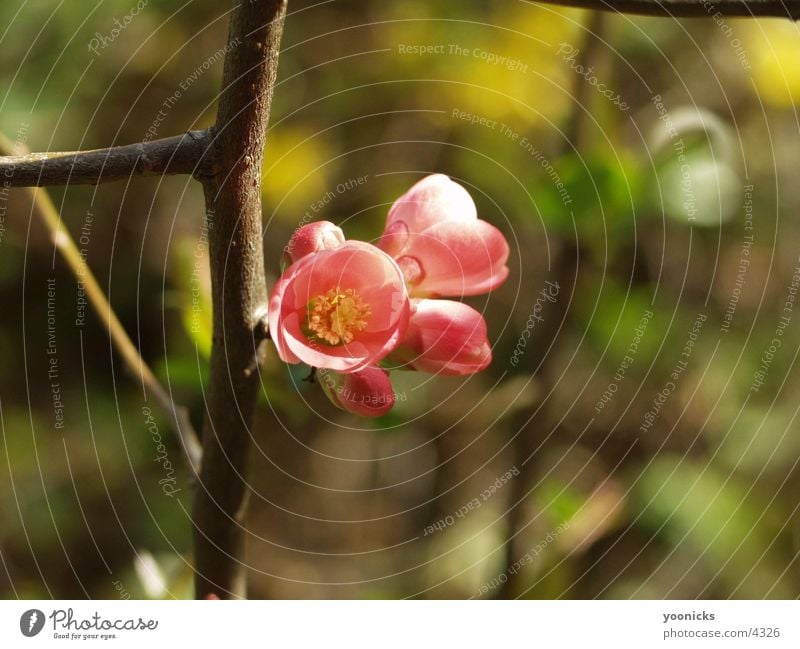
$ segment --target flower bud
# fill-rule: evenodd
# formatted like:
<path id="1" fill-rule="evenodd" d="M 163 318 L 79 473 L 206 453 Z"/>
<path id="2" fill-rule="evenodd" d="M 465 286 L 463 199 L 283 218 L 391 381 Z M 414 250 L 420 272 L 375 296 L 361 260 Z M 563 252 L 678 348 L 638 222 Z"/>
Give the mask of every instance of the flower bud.
<path id="1" fill-rule="evenodd" d="M 378 417 L 387 413 L 392 409 L 396 399 L 387 371 L 375 366 L 371 366 L 356 372 L 343 374 L 331 370 L 321 369 L 317 370 L 317 377 L 325 393 L 334 405 L 346 411 L 365 417 Z"/>
<path id="2" fill-rule="evenodd" d="M 466 304 L 447 300 L 417 299 L 411 301 L 413 311 L 404 340 L 390 355 L 389 360 L 400 364 L 403 368 L 445 375 L 467 375 L 483 370 L 490 364 L 492 355 L 487 336 L 486 324 L 481 314 Z"/>
<path id="3" fill-rule="evenodd" d="M 321 250 L 337 248 L 345 242 L 343 231 L 332 223 L 327 221 L 320 221 L 304 225 L 295 231 L 284 251 L 284 264 L 287 266 L 310 254 L 315 253 Z"/>

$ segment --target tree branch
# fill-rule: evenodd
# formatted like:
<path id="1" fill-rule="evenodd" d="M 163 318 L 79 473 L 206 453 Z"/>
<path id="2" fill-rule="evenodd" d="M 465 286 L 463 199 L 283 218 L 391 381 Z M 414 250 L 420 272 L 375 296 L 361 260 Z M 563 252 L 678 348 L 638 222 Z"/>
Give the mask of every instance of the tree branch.
<path id="1" fill-rule="evenodd" d="M 211 155 L 206 155 L 209 144 L 210 135 L 208 131 L 191 131 L 179 136 L 111 148 L 75 152 L 33 153 L 0 157 L 0 175 L 9 186 L 46 186 L 76 184 L 94 184 L 128 178 L 132 175 L 147 176 L 177 174 L 190 174 L 201 180 L 216 173 Z"/>
<path id="2" fill-rule="evenodd" d="M 687 17 L 710 17 L 717 13 L 726 17 L 779 17 L 800 20 L 800 0 L 706 0 L 633 0 L 536 0 L 549 4 L 598 10 L 656 16 Z"/>
<path id="3" fill-rule="evenodd" d="M 244 572 L 241 564 L 247 496 L 246 465 L 251 439 L 250 429 L 259 388 L 257 363 L 265 333 L 263 322 L 267 304 L 262 241 L 261 170 L 266 130 L 277 71 L 280 42 L 286 10 L 286 0 L 258 0 L 247 2 L 234 1 L 228 38 L 229 50 L 225 60 L 221 98 L 212 141 L 219 167 L 215 176 L 204 181 L 209 232 L 213 309 L 213 340 L 203 444 L 204 456 L 193 508 L 196 585 L 196 595 L 201 598 L 211 594 L 224 598 L 244 595 Z"/>
<path id="4" fill-rule="evenodd" d="M 159 408 L 178 434 L 191 469 L 195 473 L 199 470 L 201 450 L 198 437 L 192 425 L 186 408 L 175 404 L 167 390 L 162 386 L 127 334 L 93 273 L 86 264 L 73 239 L 64 225 L 46 190 L 29 187 L 24 190 L 29 194 L 33 202 L 33 210 L 50 235 L 51 240 L 67 264 L 74 277 L 83 283 L 86 296 L 106 329 L 112 342 L 121 356 L 123 361 L 133 376 L 139 377 L 145 389 L 145 393 L 153 396 Z M 0 153 L 9 154 L 14 153 L 14 145 L 0 133 Z"/>

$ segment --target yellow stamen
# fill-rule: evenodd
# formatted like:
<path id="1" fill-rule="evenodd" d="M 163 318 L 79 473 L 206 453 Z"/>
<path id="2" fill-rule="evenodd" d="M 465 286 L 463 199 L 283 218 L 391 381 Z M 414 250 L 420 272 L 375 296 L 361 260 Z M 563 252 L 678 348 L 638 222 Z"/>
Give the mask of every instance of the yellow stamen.
<path id="1" fill-rule="evenodd" d="M 344 343 L 350 343 L 354 338 L 356 333 L 365 330 L 371 312 L 360 296 L 352 289 L 342 290 L 338 287 L 311 300 L 308 310 L 308 328 L 312 336 L 320 341 L 332 346 Z"/>

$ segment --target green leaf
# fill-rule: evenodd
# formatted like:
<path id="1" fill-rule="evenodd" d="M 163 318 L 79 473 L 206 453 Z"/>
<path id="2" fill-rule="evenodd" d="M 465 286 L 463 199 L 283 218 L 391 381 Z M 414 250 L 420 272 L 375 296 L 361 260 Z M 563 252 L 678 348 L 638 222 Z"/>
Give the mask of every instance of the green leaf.
<path id="1" fill-rule="evenodd" d="M 639 507 L 643 524 L 666 539 L 675 550 L 691 552 L 697 560 L 717 574 L 734 596 L 748 598 L 779 597 L 796 597 L 797 589 L 790 586 L 783 573 L 790 558 L 777 556 L 776 546 L 789 547 L 789 543 L 772 544 L 777 532 L 770 517 L 764 514 L 768 504 L 730 474 L 721 472 L 713 466 L 677 456 L 667 456 L 655 460 L 642 471 L 633 488 L 633 500 Z"/>

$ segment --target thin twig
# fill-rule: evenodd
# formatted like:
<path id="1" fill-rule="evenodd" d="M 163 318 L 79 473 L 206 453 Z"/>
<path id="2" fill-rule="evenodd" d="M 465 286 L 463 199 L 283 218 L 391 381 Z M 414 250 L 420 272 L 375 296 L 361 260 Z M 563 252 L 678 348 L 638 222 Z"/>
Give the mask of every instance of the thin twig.
<path id="1" fill-rule="evenodd" d="M 629 0 L 536 0 L 549 4 L 615 12 L 655 16 L 668 16 L 676 18 L 708 18 L 717 14 L 726 17 L 768 17 L 789 18 L 800 21 L 800 0 Z"/>
<path id="2" fill-rule="evenodd" d="M 190 174 L 201 180 L 215 172 L 214 164 L 209 147 L 209 132 L 205 131 L 189 131 L 182 135 L 123 146 L 94 150 L 70 152 L 11 154 L 0 158 L 0 175 L 8 186 L 46 186 L 74 184 L 95 184 L 128 178 L 133 175 L 144 176 L 158 176 L 180 174 Z"/>
<path id="3" fill-rule="evenodd" d="M 133 376 L 139 376 L 145 388 L 145 394 L 152 395 L 165 416 L 172 424 L 179 436 L 191 469 L 195 474 L 199 470 L 201 451 L 198 437 L 192 425 L 186 408 L 175 404 L 167 391 L 160 383 L 140 354 L 127 334 L 93 273 L 86 265 L 73 239 L 64 225 L 59 214 L 46 190 L 35 187 L 27 187 L 23 189 L 33 200 L 33 210 L 50 235 L 52 241 L 76 279 L 83 282 L 86 295 L 101 321 L 105 326 L 110 338 Z M 14 153 L 14 144 L 0 133 L 0 153 Z"/>

